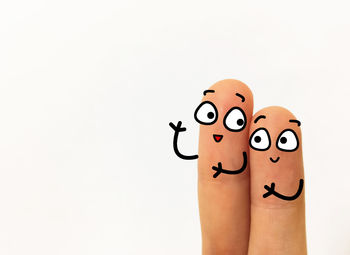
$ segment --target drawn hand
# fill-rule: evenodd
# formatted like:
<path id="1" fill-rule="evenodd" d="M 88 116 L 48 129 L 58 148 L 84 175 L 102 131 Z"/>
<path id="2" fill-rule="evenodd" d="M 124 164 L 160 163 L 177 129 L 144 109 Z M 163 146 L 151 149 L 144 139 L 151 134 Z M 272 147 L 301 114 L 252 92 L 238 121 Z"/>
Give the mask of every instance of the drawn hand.
<path id="1" fill-rule="evenodd" d="M 186 128 L 185 127 L 181 127 L 182 123 L 183 122 L 179 121 L 178 122 L 176 126 L 171 122 L 169 124 L 172 129 L 176 132 L 182 132 L 186 131 Z"/>

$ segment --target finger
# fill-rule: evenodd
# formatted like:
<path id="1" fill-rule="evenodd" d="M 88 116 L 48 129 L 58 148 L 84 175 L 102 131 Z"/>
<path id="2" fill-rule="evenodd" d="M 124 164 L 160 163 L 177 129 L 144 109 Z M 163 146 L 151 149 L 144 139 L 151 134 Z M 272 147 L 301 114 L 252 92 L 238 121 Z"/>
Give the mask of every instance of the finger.
<path id="1" fill-rule="evenodd" d="M 287 110 L 281 107 L 269 107 L 261 110 L 254 115 L 250 128 L 250 137 L 249 141 L 250 149 L 251 183 L 251 226 L 249 248 L 249 255 L 264 254 L 291 254 L 299 255 L 306 254 L 305 216 L 304 179 L 303 164 L 301 142 L 301 132 L 299 124 L 294 115 Z"/>
<path id="2" fill-rule="evenodd" d="M 198 176 L 199 206 L 202 231 L 203 254 L 247 254 L 249 234 L 250 211 L 249 188 L 249 166 L 245 164 L 247 160 L 244 155 L 248 150 L 248 128 L 251 118 L 253 106 L 253 97 L 249 88 L 241 82 L 236 80 L 223 80 L 213 85 L 203 98 L 202 102 L 196 111 L 195 116 L 196 120 L 201 123 L 199 143 Z M 238 174 L 230 172 L 241 168 L 245 168 Z"/>

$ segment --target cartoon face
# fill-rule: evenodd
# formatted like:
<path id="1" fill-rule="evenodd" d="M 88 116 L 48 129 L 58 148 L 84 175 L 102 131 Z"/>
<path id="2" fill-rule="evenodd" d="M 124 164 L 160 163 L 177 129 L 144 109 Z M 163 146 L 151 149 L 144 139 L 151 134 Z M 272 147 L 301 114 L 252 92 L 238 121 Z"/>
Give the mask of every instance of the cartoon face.
<path id="1" fill-rule="evenodd" d="M 303 187 L 303 178 L 301 148 L 301 140 L 300 122 L 290 112 L 283 108 L 279 107 L 268 107 L 258 112 L 253 118 L 253 122 L 251 128 L 249 141 L 251 162 L 256 162 L 254 168 L 260 170 L 252 173 L 252 177 L 257 176 L 261 186 L 257 188 L 264 199 L 272 195 L 278 199 L 287 200 L 294 200 L 301 194 Z M 276 184 L 279 187 L 277 192 Z M 286 187 L 281 187 L 282 184 Z M 294 187 L 292 192 L 292 188 L 287 187 Z M 282 192 L 285 189 L 286 193 Z"/>
<path id="2" fill-rule="evenodd" d="M 223 125 L 228 131 L 233 132 L 239 132 L 243 130 L 246 126 L 247 121 L 246 116 L 243 110 L 240 107 L 236 106 L 230 109 L 225 115 L 223 119 Z M 215 104 L 210 101 L 203 101 L 197 108 L 194 115 L 195 119 L 199 124 L 206 125 L 214 125 L 218 118 L 218 112 Z M 213 134 L 213 138 L 215 142 L 219 143 L 223 138 L 223 134 Z M 236 96 L 240 97 L 244 103 L 245 97 L 238 93 L 236 93 Z M 216 92 L 213 90 L 207 90 L 203 92 L 205 96 L 208 92 L 212 93 Z"/>
<path id="3" fill-rule="evenodd" d="M 202 101 L 196 109 L 194 113 L 194 118 L 200 125 L 199 158 L 199 164 L 204 166 L 204 164 L 213 166 L 211 171 L 203 171 L 203 177 L 217 178 L 222 173 L 228 175 L 240 174 L 247 168 L 248 162 L 247 153 L 248 149 L 247 142 L 249 129 L 247 128 L 251 119 L 253 104 L 252 94 L 248 87 L 242 82 L 235 80 L 223 80 L 213 85 L 209 90 L 205 90 Z"/>

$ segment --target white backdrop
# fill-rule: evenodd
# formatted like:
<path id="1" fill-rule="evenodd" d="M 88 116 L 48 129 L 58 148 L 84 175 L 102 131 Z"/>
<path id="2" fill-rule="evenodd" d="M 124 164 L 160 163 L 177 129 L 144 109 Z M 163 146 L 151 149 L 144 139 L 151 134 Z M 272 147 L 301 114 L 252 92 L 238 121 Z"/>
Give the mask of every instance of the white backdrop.
<path id="1" fill-rule="evenodd" d="M 267 105 L 281 105 L 290 109 L 302 122 L 305 171 L 306 175 L 307 227 L 309 253 L 313 255 L 350 254 L 349 150 L 350 42 L 350 21 L 348 1 L 184 1 L 133 0 L 129 1 L 96 1 L 68 0 L 60 1 L 17 0 L 0 2 L 0 255 L 91 254 L 200 254 L 200 230 L 198 214 L 196 179 L 196 162 L 178 160 L 172 150 L 172 131 L 168 125 L 169 121 L 182 120 L 189 131 L 180 138 L 183 152 L 197 152 L 198 126 L 193 118 L 193 113 L 201 98 L 202 91 L 218 80 L 229 78 L 240 79 L 251 87 L 255 97 L 255 111 Z"/>

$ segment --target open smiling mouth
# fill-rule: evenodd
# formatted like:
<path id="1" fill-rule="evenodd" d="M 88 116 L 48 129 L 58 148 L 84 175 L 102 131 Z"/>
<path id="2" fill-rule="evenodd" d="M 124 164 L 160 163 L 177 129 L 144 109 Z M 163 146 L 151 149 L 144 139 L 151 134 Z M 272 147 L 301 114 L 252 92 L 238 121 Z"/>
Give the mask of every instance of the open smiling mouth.
<path id="1" fill-rule="evenodd" d="M 221 173 L 234 175 L 235 174 L 239 174 L 243 172 L 247 166 L 247 153 L 245 152 L 243 152 L 243 163 L 240 169 L 234 170 L 227 170 L 222 168 L 222 163 L 220 162 L 218 162 L 218 166 L 217 167 L 215 166 L 212 167 L 212 171 L 213 170 L 217 172 L 213 175 L 213 178 L 216 178 Z"/>
<path id="2" fill-rule="evenodd" d="M 300 179 L 299 184 L 299 186 L 297 192 L 292 196 L 286 196 L 279 193 L 275 191 L 275 183 L 271 183 L 271 186 L 265 185 L 264 188 L 268 191 L 262 196 L 265 198 L 271 195 L 273 195 L 283 200 L 285 200 L 289 201 L 294 200 L 299 197 L 302 192 L 304 183 L 303 179 Z"/>
<path id="3" fill-rule="evenodd" d="M 220 142 L 222 140 L 223 136 L 224 135 L 213 134 L 213 137 L 216 142 Z"/>
<path id="4" fill-rule="evenodd" d="M 270 159 L 273 163 L 277 163 L 279 161 L 280 157 L 278 157 L 274 160 L 271 156 Z"/>

